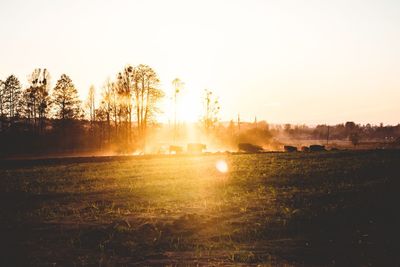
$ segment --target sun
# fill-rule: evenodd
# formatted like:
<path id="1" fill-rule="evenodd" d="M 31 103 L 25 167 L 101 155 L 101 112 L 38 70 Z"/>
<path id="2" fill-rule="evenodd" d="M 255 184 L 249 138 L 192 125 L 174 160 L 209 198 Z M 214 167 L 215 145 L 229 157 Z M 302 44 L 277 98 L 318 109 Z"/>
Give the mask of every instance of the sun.
<path id="1" fill-rule="evenodd" d="M 196 99 L 189 95 L 184 95 L 181 100 L 177 104 L 177 121 L 186 122 L 197 122 L 201 118 L 202 112 L 201 108 L 202 106 L 201 99 Z"/>
<path id="2" fill-rule="evenodd" d="M 163 111 L 158 118 L 161 122 L 173 124 L 175 121 L 175 116 L 177 124 L 188 123 L 194 123 L 199 122 L 202 117 L 204 113 L 204 89 L 199 85 L 192 82 L 188 80 L 183 80 L 185 85 L 176 95 L 176 103 L 175 100 L 175 96 L 173 88 L 168 88 L 166 97 L 160 102 L 160 107 Z"/>
<path id="3" fill-rule="evenodd" d="M 201 96 L 195 94 L 190 92 L 184 92 L 177 96 L 176 107 L 173 97 L 169 97 L 165 99 L 162 105 L 162 109 L 164 110 L 163 114 L 160 116 L 160 120 L 166 122 L 174 123 L 175 119 L 175 110 L 176 112 L 176 123 L 191 123 L 198 122 L 201 118 L 203 111 L 203 104 Z"/>

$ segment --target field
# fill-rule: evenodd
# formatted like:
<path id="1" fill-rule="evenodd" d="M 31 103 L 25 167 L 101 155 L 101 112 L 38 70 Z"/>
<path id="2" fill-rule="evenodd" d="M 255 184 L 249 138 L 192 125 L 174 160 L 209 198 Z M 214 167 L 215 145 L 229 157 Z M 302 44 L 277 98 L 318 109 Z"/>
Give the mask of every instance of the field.
<path id="1" fill-rule="evenodd" d="M 164 156 L 75 158 L 46 160 L 0 161 L 0 233 L 1 237 L 0 266 L 47 266 L 216 265 L 277 265 L 324 266 L 328 265 L 347 266 L 398 266 L 400 262 L 400 208 L 400 151 L 390 150 L 348 151 L 309 153 L 218 154 L 194 156 Z M 225 174 L 216 170 L 216 163 L 221 160 L 227 162 L 228 170 Z"/>

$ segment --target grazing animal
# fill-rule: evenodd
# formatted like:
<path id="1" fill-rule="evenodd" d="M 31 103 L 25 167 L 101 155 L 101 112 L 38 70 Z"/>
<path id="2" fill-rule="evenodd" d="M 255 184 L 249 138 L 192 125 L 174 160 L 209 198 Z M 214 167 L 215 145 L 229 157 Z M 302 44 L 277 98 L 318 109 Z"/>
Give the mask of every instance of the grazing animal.
<path id="1" fill-rule="evenodd" d="M 321 145 L 310 145 L 309 150 L 312 152 L 326 151 L 325 146 Z"/>
<path id="2" fill-rule="evenodd" d="M 169 153 L 171 154 L 176 153 L 174 154 L 178 154 L 182 153 L 183 150 L 181 146 L 170 145 L 169 148 Z"/>
<path id="3" fill-rule="evenodd" d="M 189 143 L 187 146 L 187 152 L 190 153 L 195 153 L 193 154 L 201 153 L 206 149 L 206 145 L 205 144 L 197 143 Z"/>
<path id="4" fill-rule="evenodd" d="M 297 147 L 293 146 L 291 146 L 285 145 L 284 148 L 285 152 L 297 152 Z"/>
<path id="5" fill-rule="evenodd" d="M 255 145 L 248 143 L 239 143 L 238 146 L 239 151 L 241 151 L 249 153 L 258 153 L 263 151 L 263 148 L 261 146 Z"/>

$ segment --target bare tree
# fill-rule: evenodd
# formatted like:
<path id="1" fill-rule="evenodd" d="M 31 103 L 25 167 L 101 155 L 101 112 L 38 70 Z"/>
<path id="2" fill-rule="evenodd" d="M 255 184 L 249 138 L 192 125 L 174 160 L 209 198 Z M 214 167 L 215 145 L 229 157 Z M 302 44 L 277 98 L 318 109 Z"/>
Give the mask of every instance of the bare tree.
<path id="1" fill-rule="evenodd" d="M 119 110 L 119 116 L 124 120 L 126 128 L 125 127 L 128 138 L 129 143 L 131 139 L 132 119 L 132 111 L 133 107 L 132 98 L 134 83 L 134 79 L 135 69 L 132 65 L 127 65 L 122 72 L 118 73 L 117 80 L 115 87 L 118 96 Z"/>
<path id="2" fill-rule="evenodd" d="M 0 80 L 0 131 L 4 130 L 3 129 L 3 120 L 5 116 L 4 112 L 5 108 L 4 105 L 5 107 L 5 85 L 4 81 Z"/>
<path id="3" fill-rule="evenodd" d="M 89 117 L 91 124 L 92 128 L 94 123 L 96 119 L 95 109 L 96 111 L 95 102 L 95 89 L 94 85 L 91 85 L 89 89 L 87 100 L 87 101 L 86 105 L 89 110 Z"/>
<path id="4" fill-rule="evenodd" d="M 25 116 L 28 120 L 32 122 L 33 127 L 36 128 L 39 126 L 40 131 L 43 131 L 44 123 L 49 109 L 50 103 L 49 89 L 50 85 L 50 75 L 47 69 L 36 68 L 28 78 L 29 83 L 29 87 L 25 90 L 23 96 L 23 100 Z"/>
<path id="5" fill-rule="evenodd" d="M 4 104 L 5 100 L 4 102 L 5 94 L 5 85 L 4 81 L 0 80 L 0 117 L 1 119 L 4 115 Z"/>
<path id="6" fill-rule="evenodd" d="M 118 73 L 116 81 L 107 80 L 103 87 L 102 98 L 98 111 L 97 111 L 107 123 L 109 130 L 111 127 L 111 121 L 114 121 L 115 131 L 115 137 L 119 138 L 123 143 L 126 142 L 130 143 L 133 137 L 132 130 L 132 125 L 135 115 L 137 126 L 137 137 L 140 141 L 140 145 L 144 148 L 146 135 L 146 130 L 148 125 L 159 111 L 157 107 L 158 100 L 165 94 L 158 88 L 159 84 L 159 80 L 157 75 L 153 69 L 146 65 L 139 65 L 135 67 L 127 65 L 122 71 Z"/>
<path id="7" fill-rule="evenodd" d="M 354 132 L 353 132 L 349 135 L 349 139 L 354 146 L 355 147 L 359 144 L 361 137 L 360 139 L 360 134 L 356 131 Z"/>
<path id="8" fill-rule="evenodd" d="M 143 144 L 143 148 L 145 145 L 145 141 L 148 123 L 153 119 L 155 114 L 159 112 L 157 105 L 158 101 L 164 96 L 164 92 L 159 89 L 159 81 L 158 76 L 154 70 L 150 67 L 146 65 L 141 64 L 136 67 L 134 71 L 134 76 L 133 99 L 136 112 L 139 138 L 142 138 Z"/>
<path id="9" fill-rule="evenodd" d="M 117 106 L 115 94 L 115 88 L 114 83 L 112 83 L 110 79 L 107 79 L 103 86 L 102 91 L 102 99 L 100 103 L 99 109 L 104 117 L 107 123 L 107 126 L 108 138 L 110 138 L 111 128 L 111 118 L 113 117 L 116 124 L 116 115 L 117 117 L 116 106 Z M 114 116 L 111 115 L 113 114 Z"/>
<path id="10" fill-rule="evenodd" d="M 120 94 L 119 90 L 122 85 L 117 82 L 113 82 L 109 77 L 102 86 L 101 99 L 99 106 L 96 110 L 96 118 L 100 123 L 102 135 L 107 137 L 108 144 L 111 142 L 112 131 L 112 127 L 114 127 L 114 138 L 119 137 L 118 133 L 122 133 L 121 129 L 119 129 L 119 120 L 121 123 L 121 117 L 124 112 L 125 108 L 125 104 L 123 100 L 123 96 Z M 106 124 L 102 123 L 106 121 Z M 106 134 L 103 133 L 106 132 Z"/>
<path id="11" fill-rule="evenodd" d="M 202 119 L 203 126 L 206 133 L 209 133 L 210 130 L 215 127 L 215 125 L 218 121 L 218 116 L 220 109 L 219 102 L 217 98 L 215 97 L 211 91 L 206 89 L 205 91 L 204 102 L 204 106 L 205 110 L 204 111 L 204 115 Z"/>
<path id="12" fill-rule="evenodd" d="M 184 87 L 184 83 L 178 78 L 175 78 L 172 82 L 172 83 L 174 90 L 174 141 L 175 143 L 177 132 L 177 96 L 183 88 Z"/>

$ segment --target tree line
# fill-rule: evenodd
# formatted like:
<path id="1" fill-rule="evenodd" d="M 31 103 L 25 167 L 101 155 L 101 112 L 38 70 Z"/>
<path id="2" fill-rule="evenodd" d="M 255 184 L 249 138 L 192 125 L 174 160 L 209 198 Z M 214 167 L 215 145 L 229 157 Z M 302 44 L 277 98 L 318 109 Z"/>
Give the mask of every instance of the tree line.
<path id="1" fill-rule="evenodd" d="M 18 77 L 11 75 L 4 80 L 0 80 L 0 153 L 4 155 L 11 153 L 24 153 L 39 152 L 37 153 L 102 149 L 129 150 L 145 147 L 149 125 L 155 122 L 156 116 L 160 111 L 157 104 L 164 95 L 164 91 L 159 88 L 160 82 L 157 73 L 147 65 L 141 64 L 136 66 L 128 65 L 115 75 L 114 79 L 107 79 L 101 89 L 101 99 L 96 102 L 96 94 L 94 86 L 90 87 L 86 102 L 80 100 L 77 89 L 72 80 L 67 74 L 62 74 L 52 88 L 50 83 L 51 77 L 47 69 L 36 68 L 28 77 L 28 85 L 24 89 Z M 84 117 L 85 111 L 88 116 Z"/>
<path id="2" fill-rule="evenodd" d="M 0 81 L 0 156 L 31 154 L 47 155 L 53 153 L 77 153 L 98 151 L 120 153 L 131 153 L 135 151 L 144 151 L 150 141 L 149 136 L 154 136 L 157 131 L 159 136 L 161 131 L 156 119 L 161 111 L 157 105 L 166 94 L 160 87 L 160 81 L 156 72 L 148 65 L 141 64 L 135 66 L 127 65 L 113 77 L 106 80 L 98 93 L 93 85 L 89 88 L 86 101 L 81 101 L 76 88 L 70 76 L 62 74 L 51 87 L 51 74 L 47 69 L 35 68 L 27 79 L 27 86 L 23 87 L 19 79 L 14 75 L 10 75 L 5 79 Z M 232 121 L 224 126 L 220 121 L 219 116 L 220 107 L 218 98 L 211 90 L 205 90 L 203 99 L 204 113 L 198 124 L 197 130 L 206 138 L 202 141 L 216 147 L 236 149 L 238 143 L 252 143 L 279 150 L 281 136 L 296 139 L 330 140 L 348 140 L 356 145 L 361 141 L 376 140 L 400 143 L 400 126 L 362 125 L 351 122 L 334 125 L 318 125 L 314 127 L 303 125 L 270 125 L 264 121 L 251 123 L 241 122 L 239 114 L 236 122 Z M 171 143 L 181 140 L 189 141 L 182 129 L 177 127 L 176 116 L 176 103 L 180 93 L 184 88 L 184 84 L 179 78 L 172 80 L 173 96 L 175 108 L 173 134 L 163 131 L 164 136 L 170 135 Z"/>
<path id="3" fill-rule="evenodd" d="M 347 122 L 334 125 L 320 124 L 313 127 L 305 125 L 297 125 L 285 124 L 280 128 L 283 133 L 293 138 L 304 139 L 324 139 L 328 138 L 334 140 L 345 140 L 350 139 L 357 134 L 361 140 L 371 141 L 375 140 L 390 141 L 400 137 L 400 124 L 394 126 L 392 125 L 384 125 L 381 123 L 378 125 L 372 125 L 368 123 L 363 125 L 362 124 L 358 124 L 352 121 Z"/>

